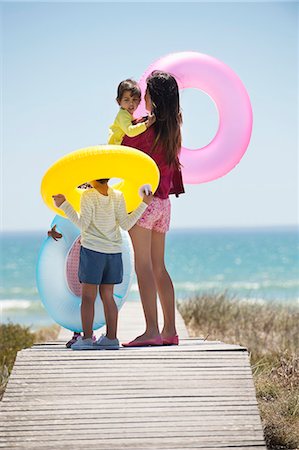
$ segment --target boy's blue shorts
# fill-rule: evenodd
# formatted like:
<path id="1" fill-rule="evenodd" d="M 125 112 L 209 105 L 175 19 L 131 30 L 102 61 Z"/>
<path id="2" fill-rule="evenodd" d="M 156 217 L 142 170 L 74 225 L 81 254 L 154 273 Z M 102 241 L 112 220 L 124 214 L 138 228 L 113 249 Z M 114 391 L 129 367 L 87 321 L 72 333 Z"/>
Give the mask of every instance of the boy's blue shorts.
<path id="1" fill-rule="evenodd" d="M 80 258 L 78 275 L 80 283 L 97 284 L 95 285 L 108 284 L 121 284 L 123 277 L 123 266 L 121 253 L 111 254 L 103 253 L 88 249 L 81 246 L 80 253 Z"/>

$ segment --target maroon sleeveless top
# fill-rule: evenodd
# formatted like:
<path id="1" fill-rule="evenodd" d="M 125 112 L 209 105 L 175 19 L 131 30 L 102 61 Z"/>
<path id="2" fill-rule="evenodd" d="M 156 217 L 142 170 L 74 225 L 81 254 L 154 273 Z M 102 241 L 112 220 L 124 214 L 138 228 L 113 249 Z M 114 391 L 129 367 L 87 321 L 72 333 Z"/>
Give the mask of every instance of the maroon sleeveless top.
<path id="1" fill-rule="evenodd" d="M 185 193 L 183 184 L 181 171 L 176 167 L 168 165 L 165 156 L 162 146 L 158 143 L 154 151 L 153 149 L 152 151 L 155 139 L 155 134 L 154 127 L 150 126 L 146 131 L 135 137 L 129 137 L 125 135 L 122 141 L 122 145 L 133 147 L 142 151 L 150 156 L 156 163 L 160 172 L 160 181 L 157 189 L 154 195 L 162 199 L 168 198 L 169 194 L 174 194 L 178 197 L 180 193 Z"/>

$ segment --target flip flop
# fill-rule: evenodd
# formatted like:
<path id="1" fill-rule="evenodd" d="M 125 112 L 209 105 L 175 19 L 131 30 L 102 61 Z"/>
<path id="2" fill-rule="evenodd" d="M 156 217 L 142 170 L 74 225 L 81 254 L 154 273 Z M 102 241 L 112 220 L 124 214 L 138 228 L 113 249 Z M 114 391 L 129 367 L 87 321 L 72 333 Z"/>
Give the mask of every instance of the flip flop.
<path id="1" fill-rule="evenodd" d="M 158 337 L 142 341 L 138 341 L 134 340 L 130 342 L 126 343 L 122 343 L 122 346 L 125 347 L 138 347 L 157 346 L 161 346 L 163 345 L 163 341 L 161 336 L 158 336 Z"/>
<path id="2" fill-rule="evenodd" d="M 167 346 L 172 345 L 179 345 L 179 336 L 177 335 L 172 336 L 167 338 L 162 338 L 163 342 L 163 345 Z"/>

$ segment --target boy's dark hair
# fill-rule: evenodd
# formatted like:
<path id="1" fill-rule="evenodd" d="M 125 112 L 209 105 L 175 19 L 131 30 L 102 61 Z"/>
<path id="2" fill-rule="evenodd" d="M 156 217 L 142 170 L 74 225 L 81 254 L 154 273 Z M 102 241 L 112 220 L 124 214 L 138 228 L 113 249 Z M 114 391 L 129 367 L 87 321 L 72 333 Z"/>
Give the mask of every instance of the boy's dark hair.
<path id="1" fill-rule="evenodd" d="M 117 96 L 116 100 L 120 102 L 125 91 L 130 91 L 131 95 L 132 96 L 136 96 L 140 98 L 141 98 L 141 90 L 138 84 L 135 80 L 131 79 L 126 79 L 119 84 L 117 90 Z"/>
<path id="2" fill-rule="evenodd" d="M 96 181 L 100 183 L 101 184 L 106 184 L 109 180 L 109 178 L 104 178 L 106 179 L 97 179 Z"/>

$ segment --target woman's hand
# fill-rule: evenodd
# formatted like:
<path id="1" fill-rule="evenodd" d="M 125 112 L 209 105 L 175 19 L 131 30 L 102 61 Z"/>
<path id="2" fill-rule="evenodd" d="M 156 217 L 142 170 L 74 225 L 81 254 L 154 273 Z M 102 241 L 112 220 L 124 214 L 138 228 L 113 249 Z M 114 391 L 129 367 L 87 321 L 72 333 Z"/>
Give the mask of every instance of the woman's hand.
<path id="1" fill-rule="evenodd" d="M 156 119 L 156 118 L 155 114 L 149 114 L 148 117 L 146 124 L 147 128 L 148 128 L 155 123 Z"/>
<path id="2" fill-rule="evenodd" d="M 66 199 L 64 195 L 62 194 L 56 194 L 58 195 L 53 195 L 52 197 L 56 206 L 56 207 L 60 207 L 64 202 Z"/>

